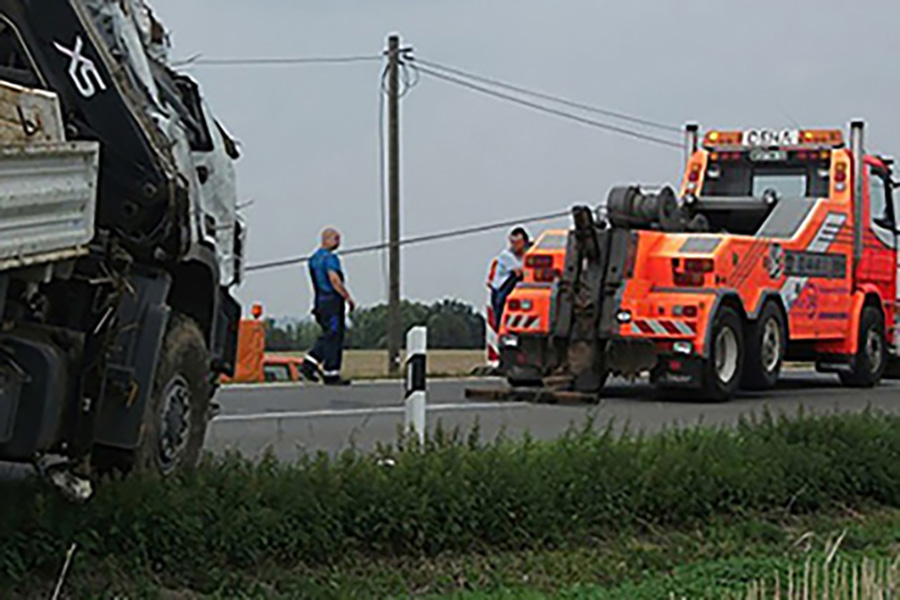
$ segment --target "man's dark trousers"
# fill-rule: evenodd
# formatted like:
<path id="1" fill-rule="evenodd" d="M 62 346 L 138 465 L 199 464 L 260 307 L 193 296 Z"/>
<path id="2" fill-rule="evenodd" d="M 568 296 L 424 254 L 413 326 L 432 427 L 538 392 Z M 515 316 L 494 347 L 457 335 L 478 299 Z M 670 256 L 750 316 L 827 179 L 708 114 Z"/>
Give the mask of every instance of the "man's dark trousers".
<path id="1" fill-rule="evenodd" d="M 316 342 L 309 355 L 321 364 L 325 378 L 334 378 L 340 375 L 345 334 L 345 316 L 346 312 L 344 299 L 338 297 L 326 299 L 317 302 L 314 311 L 314 316 L 321 329 L 322 333 Z"/>

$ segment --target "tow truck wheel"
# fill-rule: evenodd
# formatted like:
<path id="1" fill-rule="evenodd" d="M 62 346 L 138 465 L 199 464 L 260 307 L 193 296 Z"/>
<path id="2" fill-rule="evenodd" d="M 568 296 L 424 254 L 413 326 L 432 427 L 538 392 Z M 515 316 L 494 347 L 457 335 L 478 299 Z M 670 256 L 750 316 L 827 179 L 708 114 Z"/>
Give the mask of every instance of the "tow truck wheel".
<path id="1" fill-rule="evenodd" d="M 765 306 L 758 320 L 748 327 L 748 335 L 741 387 L 750 390 L 767 390 L 775 386 L 779 377 L 786 348 L 786 338 L 784 320 L 781 310 L 775 303 L 769 302 Z"/>
<path id="2" fill-rule="evenodd" d="M 839 374 L 841 381 L 845 386 L 854 387 L 874 387 L 881 379 L 887 364 L 887 357 L 884 320 L 881 313 L 876 307 L 866 306 L 863 310 L 860 321 L 858 348 L 857 353 L 852 362 L 850 372 L 843 372 Z"/>
<path id="3" fill-rule="evenodd" d="M 743 330 L 741 318 L 734 310 L 728 307 L 720 307 L 712 324 L 711 348 L 703 370 L 703 395 L 707 400 L 719 402 L 728 400 L 736 393 L 742 378 L 744 350 Z"/>
<path id="4" fill-rule="evenodd" d="M 98 471 L 127 473 L 135 470 L 168 475 L 180 469 L 192 467 L 198 462 L 205 437 L 212 391 L 209 373 L 210 357 L 203 334 L 195 321 L 179 313 L 172 313 L 158 361 L 154 386 L 146 408 L 140 441 L 136 450 L 130 451 L 99 447 L 95 452 L 94 462 Z"/>

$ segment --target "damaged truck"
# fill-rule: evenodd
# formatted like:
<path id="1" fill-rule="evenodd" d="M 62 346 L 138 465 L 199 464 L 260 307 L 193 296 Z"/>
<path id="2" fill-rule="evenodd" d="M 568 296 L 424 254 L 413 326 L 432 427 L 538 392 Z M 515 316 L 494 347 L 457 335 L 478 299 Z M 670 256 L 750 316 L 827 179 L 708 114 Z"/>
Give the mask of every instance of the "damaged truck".
<path id="1" fill-rule="evenodd" d="M 240 282 L 245 229 L 237 213 L 234 168 L 239 148 L 207 106 L 196 81 L 172 67 L 168 34 L 143 0 L 0 0 L 0 461 L 34 464 L 67 493 L 89 495 L 91 476 L 102 471 L 152 470 L 165 474 L 198 461 L 208 424 L 211 401 L 221 375 L 233 373 L 240 308 L 231 291 Z"/>

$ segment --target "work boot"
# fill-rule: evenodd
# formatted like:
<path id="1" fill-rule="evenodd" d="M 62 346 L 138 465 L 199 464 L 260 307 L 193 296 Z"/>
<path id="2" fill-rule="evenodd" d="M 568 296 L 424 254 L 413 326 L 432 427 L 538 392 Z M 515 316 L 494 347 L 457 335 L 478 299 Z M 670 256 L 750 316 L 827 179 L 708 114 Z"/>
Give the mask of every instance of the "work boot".
<path id="1" fill-rule="evenodd" d="M 317 367 L 311 362 L 305 359 L 301 364 L 299 370 L 304 379 L 311 382 L 319 382 L 319 376 Z"/>
<path id="2" fill-rule="evenodd" d="M 334 386 L 341 387 L 350 386 L 353 381 L 345 379 L 340 376 L 331 376 L 329 377 L 325 377 L 323 381 L 326 386 Z"/>

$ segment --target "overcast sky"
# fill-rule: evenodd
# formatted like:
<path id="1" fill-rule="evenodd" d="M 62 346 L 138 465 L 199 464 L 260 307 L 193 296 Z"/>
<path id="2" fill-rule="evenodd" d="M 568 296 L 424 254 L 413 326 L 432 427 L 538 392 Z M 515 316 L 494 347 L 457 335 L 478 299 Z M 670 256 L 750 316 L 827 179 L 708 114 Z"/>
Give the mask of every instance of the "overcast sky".
<path id="1" fill-rule="evenodd" d="M 173 35 L 176 58 L 201 53 L 207 58 L 314 56 L 379 54 L 388 33 L 398 31 L 417 56 L 585 102 L 676 125 L 693 119 L 708 127 L 845 126 L 850 118 L 868 120 L 870 149 L 887 154 L 900 152 L 900 81 L 894 68 L 900 56 L 900 2 L 889 0 L 838 2 L 831 0 L 686 0 L 622 1 L 552 0 L 154 0 L 152 4 Z M 244 148 L 238 171 L 241 200 L 257 202 L 245 212 L 249 225 L 249 263 L 306 254 L 316 247 L 318 230 L 329 224 L 341 228 L 347 247 L 376 243 L 380 240 L 377 135 L 379 62 L 337 66 L 194 68 L 210 103 Z M 403 100 L 403 232 L 407 236 L 565 209 L 576 203 L 598 204 L 613 184 L 675 182 L 683 161 L 679 151 L 626 138 L 481 96 L 428 77 Z M 505 231 L 406 249 L 403 256 L 403 296 L 424 301 L 453 296 L 482 305 L 486 264 L 504 245 Z M 311 296 L 305 269 L 293 267 L 249 275 L 239 294 L 245 302 L 262 301 L 271 315 L 307 315 Z M 386 298 L 380 257 L 375 255 L 344 259 L 351 289 L 361 304 L 374 304 Z"/>

